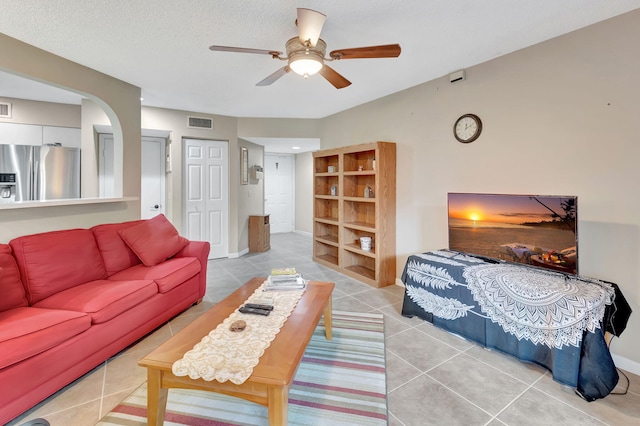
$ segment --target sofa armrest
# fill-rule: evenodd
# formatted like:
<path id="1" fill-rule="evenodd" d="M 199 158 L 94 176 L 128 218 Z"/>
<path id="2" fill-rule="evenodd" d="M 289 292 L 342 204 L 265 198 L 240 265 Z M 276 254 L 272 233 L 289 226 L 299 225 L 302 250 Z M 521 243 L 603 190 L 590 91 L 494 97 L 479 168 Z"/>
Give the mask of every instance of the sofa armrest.
<path id="1" fill-rule="evenodd" d="M 207 267 L 208 257 L 210 250 L 210 243 L 203 241 L 188 241 L 190 243 L 173 257 L 196 257 L 200 262 L 201 268 L 200 275 L 199 298 L 203 298 L 206 291 L 207 273 Z"/>

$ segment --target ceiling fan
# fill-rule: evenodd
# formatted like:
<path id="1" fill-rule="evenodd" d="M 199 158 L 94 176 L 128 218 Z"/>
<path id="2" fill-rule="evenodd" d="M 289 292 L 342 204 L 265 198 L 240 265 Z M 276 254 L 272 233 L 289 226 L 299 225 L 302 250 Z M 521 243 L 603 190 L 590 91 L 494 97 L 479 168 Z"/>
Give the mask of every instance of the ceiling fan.
<path id="1" fill-rule="evenodd" d="M 400 44 L 394 44 L 334 50 L 326 57 L 326 42 L 319 38 L 326 16 L 319 12 L 304 8 L 298 8 L 296 24 L 298 28 L 298 37 L 291 38 L 285 43 L 286 56 L 282 56 L 283 52 L 272 50 L 245 48 L 213 45 L 208 48 L 213 51 L 239 52 L 244 53 L 267 54 L 275 58 L 289 63 L 255 85 L 260 86 L 269 86 L 291 70 L 305 78 L 317 73 L 321 75 L 335 87 L 340 89 L 348 86 L 352 83 L 324 62 L 347 59 L 389 58 L 398 57 L 401 52 Z"/>

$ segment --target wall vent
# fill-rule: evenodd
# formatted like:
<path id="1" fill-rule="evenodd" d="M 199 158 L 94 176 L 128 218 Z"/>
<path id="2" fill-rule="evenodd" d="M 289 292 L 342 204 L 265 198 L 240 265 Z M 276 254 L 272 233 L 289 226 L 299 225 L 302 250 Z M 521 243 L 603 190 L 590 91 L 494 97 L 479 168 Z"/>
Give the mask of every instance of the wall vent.
<path id="1" fill-rule="evenodd" d="M 12 103 L 8 103 L 0 102 L 0 117 L 5 118 L 11 118 L 11 112 L 12 114 L 11 107 Z"/>
<path id="2" fill-rule="evenodd" d="M 188 122 L 187 127 L 191 128 L 208 129 L 213 129 L 213 121 L 211 118 L 193 117 L 189 116 L 188 118 Z"/>

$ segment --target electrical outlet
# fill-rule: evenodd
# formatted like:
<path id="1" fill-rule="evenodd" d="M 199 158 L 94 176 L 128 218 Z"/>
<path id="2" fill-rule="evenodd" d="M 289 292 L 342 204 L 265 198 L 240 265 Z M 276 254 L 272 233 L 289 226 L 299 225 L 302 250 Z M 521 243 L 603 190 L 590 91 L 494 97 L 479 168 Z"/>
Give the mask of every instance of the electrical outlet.
<path id="1" fill-rule="evenodd" d="M 251 190 L 248 190 L 247 192 L 248 198 L 251 198 L 252 197 L 252 193 Z"/>

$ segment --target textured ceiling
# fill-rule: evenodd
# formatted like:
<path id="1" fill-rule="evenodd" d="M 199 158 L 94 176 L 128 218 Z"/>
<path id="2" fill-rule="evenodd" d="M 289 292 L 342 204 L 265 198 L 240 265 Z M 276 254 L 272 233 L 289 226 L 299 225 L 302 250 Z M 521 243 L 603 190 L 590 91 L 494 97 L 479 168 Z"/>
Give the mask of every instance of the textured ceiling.
<path id="1" fill-rule="evenodd" d="M 484 0 L 355 0 L 339 2 L 276 0 L 267 1 L 233 0 L 56 0 L 2 1 L 0 16 L 0 32 L 66 58 L 141 87 L 145 105 L 240 117 L 278 117 L 321 118 L 468 67 L 640 7 L 640 0 Z M 269 87 L 255 87 L 256 83 L 285 64 L 266 55 L 246 54 L 208 51 L 208 46 L 213 44 L 283 51 L 286 40 L 296 35 L 296 7 L 312 8 L 328 15 L 321 36 L 328 43 L 328 50 L 394 43 L 401 44 L 402 53 L 398 59 L 358 59 L 334 62 L 330 65 L 354 84 L 338 91 L 319 75 L 306 79 L 290 72 Z M 0 96 L 28 98 L 29 85 L 20 85 L 15 79 L 0 79 Z"/>

